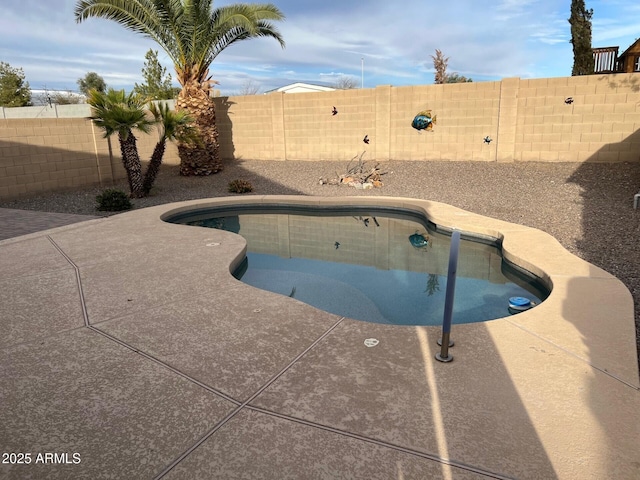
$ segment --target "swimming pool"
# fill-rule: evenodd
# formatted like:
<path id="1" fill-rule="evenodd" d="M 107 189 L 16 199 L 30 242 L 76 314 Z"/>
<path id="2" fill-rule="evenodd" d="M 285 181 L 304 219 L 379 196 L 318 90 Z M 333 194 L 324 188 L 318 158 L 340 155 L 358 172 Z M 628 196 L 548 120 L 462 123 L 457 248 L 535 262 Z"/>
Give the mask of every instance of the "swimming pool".
<path id="1" fill-rule="evenodd" d="M 221 229 L 239 234 L 247 240 L 247 256 L 234 273 L 235 277 L 252 286 L 292 297 L 326 311 L 359 320 L 400 325 L 438 325 L 442 322 L 451 231 L 437 226 L 416 212 L 395 208 L 344 206 L 318 208 L 290 205 L 242 205 L 193 210 L 173 215 L 167 221 L 195 226 Z M 524 297 L 539 305 L 550 292 L 534 275 L 503 261 L 498 238 L 463 232 L 459 260 L 453 316 L 453 323 L 473 323 L 504 317 L 517 312 L 509 308 L 509 298 Z"/>

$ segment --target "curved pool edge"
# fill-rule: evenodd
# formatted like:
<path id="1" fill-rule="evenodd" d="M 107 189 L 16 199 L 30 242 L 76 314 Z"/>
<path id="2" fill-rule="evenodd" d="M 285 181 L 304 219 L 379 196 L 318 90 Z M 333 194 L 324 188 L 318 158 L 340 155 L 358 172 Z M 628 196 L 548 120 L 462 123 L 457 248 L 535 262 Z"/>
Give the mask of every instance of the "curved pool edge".
<path id="1" fill-rule="evenodd" d="M 637 388 L 640 384 L 635 337 L 634 309 L 632 296 L 622 282 L 612 275 L 570 253 L 552 236 L 540 230 L 472 213 L 443 203 L 400 197 L 333 197 L 289 196 L 253 196 L 202 199 L 153 207 L 161 222 L 173 215 L 196 209 L 220 206 L 256 204 L 264 205 L 337 206 L 376 206 L 400 208 L 420 212 L 438 226 L 501 239 L 503 254 L 506 260 L 535 274 L 552 287 L 550 296 L 539 306 L 514 316 L 488 321 L 496 327 L 502 323 L 504 328 L 517 327 L 550 343 L 572 354 L 604 372 Z M 244 254 L 244 249 L 229 259 L 228 269 L 233 270 Z M 185 235 L 192 227 L 171 225 L 185 230 Z M 454 329 L 464 329 L 467 325 L 454 325 Z"/>

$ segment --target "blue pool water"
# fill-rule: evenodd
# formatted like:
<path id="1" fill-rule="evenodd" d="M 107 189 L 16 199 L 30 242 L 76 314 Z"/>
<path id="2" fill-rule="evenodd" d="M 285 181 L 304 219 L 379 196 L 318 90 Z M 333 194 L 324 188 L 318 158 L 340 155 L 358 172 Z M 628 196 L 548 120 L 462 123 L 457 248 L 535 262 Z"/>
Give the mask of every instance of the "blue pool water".
<path id="1" fill-rule="evenodd" d="M 179 219 L 178 223 L 222 229 L 240 234 L 247 240 L 247 257 L 234 275 L 249 285 L 291 297 L 331 313 L 369 322 L 405 325 L 440 325 L 443 319 L 450 237 L 435 230 L 433 226 L 415 219 L 377 213 L 342 215 L 247 213 L 217 215 L 211 212 Z M 535 278 L 511 267 L 504 262 L 497 247 L 485 238 L 480 242 L 468 240 L 461 241 L 452 323 L 482 322 L 515 314 L 509 307 L 509 298 L 524 297 L 538 305 L 549 294 Z"/>

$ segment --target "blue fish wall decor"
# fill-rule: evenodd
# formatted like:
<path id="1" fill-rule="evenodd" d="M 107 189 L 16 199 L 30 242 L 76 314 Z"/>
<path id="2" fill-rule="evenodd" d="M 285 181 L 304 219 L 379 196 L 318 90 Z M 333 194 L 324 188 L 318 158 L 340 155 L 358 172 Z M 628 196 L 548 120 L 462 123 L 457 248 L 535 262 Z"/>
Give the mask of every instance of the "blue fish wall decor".
<path id="1" fill-rule="evenodd" d="M 419 131 L 424 130 L 433 131 L 433 125 L 436 124 L 436 116 L 432 116 L 431 110 L 424 110 L 426 111 L 419 112 L 414 118 L 411 124 L 413 128 Z"/>

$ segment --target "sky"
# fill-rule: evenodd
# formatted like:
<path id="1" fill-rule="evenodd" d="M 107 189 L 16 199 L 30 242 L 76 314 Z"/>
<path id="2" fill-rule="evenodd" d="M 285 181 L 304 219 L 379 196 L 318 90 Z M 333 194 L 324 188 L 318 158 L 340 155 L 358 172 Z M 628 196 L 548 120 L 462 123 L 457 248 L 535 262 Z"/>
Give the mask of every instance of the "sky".
<path id="1" fill-rule="evenodd" d="M 359 87 L 422 85 L 434 83 L 433 55 L 438 48 L 449 59 L 447 72 L 460 74 L 475 81 L 493 81 L 508 77 L 539 78 L 570 76 L 573 62 L 570 28 L 570 0 L 497 0 L 490 2 L 475 0 L 403 0 L 399 2 L 376 0 L 272 0 L 287 18 L 276 25 L 287 43 L 283 50 L 273 38 L 251 39 L 235 43 L 218 56 L 210 69 L 222 95 L 235 95 L 253 87 L 262 92 L 295 82 L 332 84 L 342 77 L 349 77 Z M 159 60 L 176 81 L 172 63 L 152 40 L 128 31 L 113 21 L 91 18 L 79 24 L 74 21 L 75 0 L 2 0 L 0 22 L 0 60 L 22 70 L 32 89 L 65 90 L 77 91 L 77 80 L 92 71 L 103 77 L 109 87 L 128 90 L 143 82 L 142 73 L 146 52 L 150 49 L 159 50 Z M 592 8 L 593 47 L 619 46 L 622 54 L 640 35 L 640 3 L 636 0 L 586 0 L 586 8 Z M 214 1 L 214 8 L 230 4 L 237 1 Z"/>

